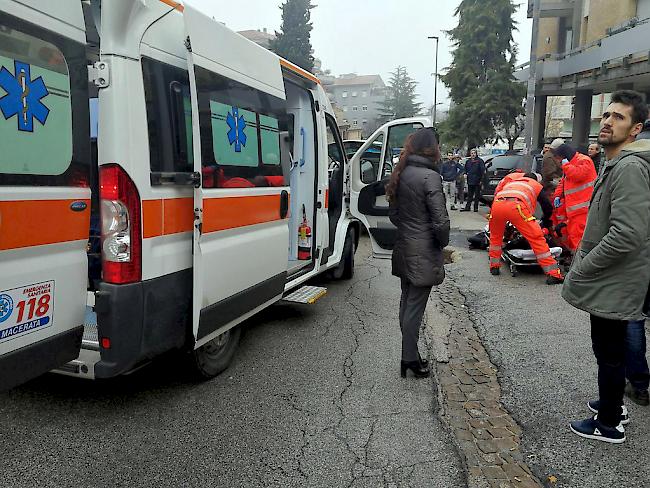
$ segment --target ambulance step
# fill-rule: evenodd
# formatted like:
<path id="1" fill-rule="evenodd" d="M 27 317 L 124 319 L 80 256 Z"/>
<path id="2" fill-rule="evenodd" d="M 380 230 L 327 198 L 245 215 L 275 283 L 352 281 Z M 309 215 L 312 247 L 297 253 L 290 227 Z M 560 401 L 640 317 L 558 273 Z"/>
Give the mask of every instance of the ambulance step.
<path id="1" fill-rule="evenodd" d="M 87 306 L 86 309 L 84 324 L 84 330 L 82 342 L 82 347 L 93 350 L 99 350 L 99 346 L 97 322 L 97 318 L 96 314 L 91 306 Z"/>
<path id="2" fill-rule="evenodd" d="M 310 286 L 304 286 L 297 289 L 284 297 L 283 297 L 282 301 L 294 303 L 307 304 L 312 304 L 327 294 L 327 289 L 322 287 Z"/>

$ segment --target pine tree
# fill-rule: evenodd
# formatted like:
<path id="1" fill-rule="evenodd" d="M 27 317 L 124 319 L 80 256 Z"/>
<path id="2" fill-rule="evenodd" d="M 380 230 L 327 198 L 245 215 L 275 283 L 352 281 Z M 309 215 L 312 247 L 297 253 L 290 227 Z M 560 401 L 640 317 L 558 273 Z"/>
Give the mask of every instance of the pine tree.
<path id="1" fill-rule="evenodd" d="M 517 51 L 512 34 L 516 27 L 513 16 L 517 8 L 512 0 L 462 0 L 455 12 L 458 22 L 458 26 L 447 33 L 453 41 L 453 61 L 448 71 L 441 79 L 449 89 L 454 106 L 450 111 L 448 120 L 443 124 L 442 131 L 446 140 L 460 144 L 467 142 L 470 147 L 478 146 L 489 140 L 508 139 L 511 148 L 521 131 L 519 122 L 524 110 L 522 104 L 526 91 L 525 85 L 516 82 L 513 75 Z"/>
<path id="2" fill-rule="evenodd" d="M 306 70 L 312 72 L 314 65 L 314 58 L 312 54 L 312 47 L 310 41 L 310 34 L 313 27 L 310 21 L 312 5 L 310 0 L 287 0 L 279 7 L 282 11 L 282 19 L 281 32 L 275 32 L 276 38 L 270 41 L 270 50 L 282 57 Z"/>
<path id="3" fill-rule="evenodd" d="M 391 73 L 391 77 L 387 89 L 387 95 L 385 101 L 380 103 L 380 118 L 385 119 L 390 119 L 407 117 L 411 117 L 420 113 L 422 109 L 422 104 L 415 101 L 416 96 L 415 91 L 417 84 L 408 74 L 405 67 L 398 66 L 395 71 Z"/>

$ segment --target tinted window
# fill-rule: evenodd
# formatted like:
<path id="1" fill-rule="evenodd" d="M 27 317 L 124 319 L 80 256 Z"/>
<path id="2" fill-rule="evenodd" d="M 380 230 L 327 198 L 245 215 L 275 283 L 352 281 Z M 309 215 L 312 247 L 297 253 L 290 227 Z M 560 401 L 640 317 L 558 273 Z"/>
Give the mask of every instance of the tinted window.
<path id="1" fill-rule="evenodd" d="M 148 126 L 150 161 L 151 172 L 191 172 L 193 168 L 191 101 L 190 96 L 188 71 L 147 58 L 143 58 L 142 63 Z"/>
<path id="2" fill-rule="evenodd" d="M 521 168 L 524 166 L 524 159 L 520 156 L 499 156 L 492 159 L 491 164 L 489 170 L 493 171 L 500 170 L 509 170 Z"/>
<path id="3" fill-rule="evenodd" d="M 195 70 L 197 83 L 203 171 L 203 186 L 209 188 L 240 188 L 262 186 L 284 186 L 286 182 L 281 163 L 282 159 L 279 133 L 288 131 L 285 101 L 263 92 L 216 74 L 197 66 Z"/>
<path id="4" fill-rule="evenodd" d="M 83 46 L 0 12 L 0 122 L 0 184 L 29 185 L 65 185 L 86 186 L 88 182 L 88 172 L 90 155 L 88 86 L 85 50 Z"/>

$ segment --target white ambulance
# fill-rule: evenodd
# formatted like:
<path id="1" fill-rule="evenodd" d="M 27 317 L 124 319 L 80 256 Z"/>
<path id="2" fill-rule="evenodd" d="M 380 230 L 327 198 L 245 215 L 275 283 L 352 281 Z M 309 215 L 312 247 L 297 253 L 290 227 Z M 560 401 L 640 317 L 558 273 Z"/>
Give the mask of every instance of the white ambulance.
<path id="1" fill-rule="evenodd" d="M 431 123 L 427 117 L 396 121 L 381 127 L 348 163 L 328 98 L 316 77 L 243 38 L 190 6 L 167 0 L 0 0 L 0 313 L 0 389 L 10 388 L 50 370 L 88 378 L 107 378 L 130 372 L 164 352 L 183 349 L 198 374 L 208 379 L 226 369 L 236 349 L 242 321 L 280 299 L 311 303 L 325 290 L 304 285 L 307 280 L 328 270 L 335 278 L 351 278 L 354 268 L 354 255 L 362 224 L 368 228 L 375 253 L 389 255 L 396 229 L 389 223 L 383 186 L 406 135 Z"/>

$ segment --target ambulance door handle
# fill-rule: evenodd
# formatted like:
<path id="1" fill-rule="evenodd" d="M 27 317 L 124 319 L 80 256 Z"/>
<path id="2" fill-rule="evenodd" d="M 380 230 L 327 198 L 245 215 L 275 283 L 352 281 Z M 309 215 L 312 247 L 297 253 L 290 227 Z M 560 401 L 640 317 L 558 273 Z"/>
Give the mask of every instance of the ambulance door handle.
<path id="1" fill-rule="evenodd" d="M 289 193 L 285 190 L 284 189 L 281 193 L 280 197 L 280 217 L 281 219 L 285 219 L 287 217 L 289 208 Z"/>

